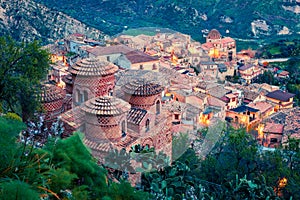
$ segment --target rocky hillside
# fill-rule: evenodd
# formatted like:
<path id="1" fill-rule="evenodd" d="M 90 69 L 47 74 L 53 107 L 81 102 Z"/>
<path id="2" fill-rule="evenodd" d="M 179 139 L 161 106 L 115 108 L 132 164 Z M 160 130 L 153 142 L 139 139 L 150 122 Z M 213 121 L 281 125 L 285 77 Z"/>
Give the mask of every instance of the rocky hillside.
<path id="1" fill-rule="evenodd" d="M 79 21 L 66 15 L 61 12 L 53 10 L 48 8 L 43 5 L 36 3 L 30 0 L 0 0 L 0 34 L 11 34 L 15 39 L 20 40 L 29 41 L 35 39 L 40 39 L 45 43 L 60 39 L 70 34 L 75 33 L 82 33 L 87 34 L 89 38 L 100 39 L 106 36 L 100 31 L 94 28 L 90 27 Z"/>
<path id="2" fill-rule="evenodd" d="M 99 29 L 104 31 L 108 34 L 113 35 L 127 28 L 133 28 L 147 26 L 167 27 L 184 33 L 191 34 L 195 39 L 199 39 L 202 35 L 206 33 L 206 29 L 217 28 L 224 35 L 229 32 L 231 36 L 242 38 L 266 38 L 272 36 L 296 33 L 300 31 L 300 0 L 270 0 L 266 1 L 256 0 L 155 0 L 77 0 L 34 0 L 57 10 L 63 11 L 69 15 Z"/>

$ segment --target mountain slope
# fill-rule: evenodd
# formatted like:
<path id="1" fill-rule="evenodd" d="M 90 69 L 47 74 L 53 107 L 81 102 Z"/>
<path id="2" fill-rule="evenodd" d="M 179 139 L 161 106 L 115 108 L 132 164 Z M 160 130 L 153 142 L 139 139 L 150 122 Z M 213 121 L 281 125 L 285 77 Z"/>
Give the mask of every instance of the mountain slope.
<path id="1" fill-rule="evenodd" d="M 10 34 L 14 38 L 18 40 L 30 41 L 34 39 L 39 39 L 45 43 L 51 42 L 55 40 L 60 39 L 70 34 L 78 32 L 86 34 L 91 38 L 98 39 L 105 37 L 105 35 L 100 31 L 94 28 L 88 26 L 83 23 L 60 12 L 52 10 L 40 4 L 38 4 L 30 0 L 0 0 L 0 35 Z"/>
<path id="2" fill-rule="evenodd" d="M 103 31 L 111 35 L 121 32 L 125 27 L 133 28 L 147 26 L 167 27 L 185 33 L 190 34 L 196 39 L 200 38 L 204 29 L 218 28 L 224 35 L 227 29 L 231 36 L 243 38 L 251 38 L 255 37 L 264 38 L 278 34 L 295 33 L 300 31 L 300 0 L 271 0 L 267 1 L 253 0 L 207 0 L 203 1 L 197 0 L 159 0 L 155 1 L 149 0 L 67 0 L 63 1 L 57 0 L 34 0 L 57 10 L 62 11 L 69 15 Z"/>

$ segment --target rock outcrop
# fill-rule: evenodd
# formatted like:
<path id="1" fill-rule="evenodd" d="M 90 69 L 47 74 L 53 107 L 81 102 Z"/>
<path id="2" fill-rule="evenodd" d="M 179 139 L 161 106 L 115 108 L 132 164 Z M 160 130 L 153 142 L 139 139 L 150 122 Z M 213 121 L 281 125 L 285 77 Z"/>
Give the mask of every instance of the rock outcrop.
<path id="1" fill-rule="evenodd" d="M 107 36 L 102 32 L 66 15 L 61 12 L 50 9 L 43 5 L 34 2 L 30 0 L 1 0 L 0 7 L 0 34 L 10 34 L 14 38 L 21 41 L 31 41 L 35 39 L 41 40 L 44 43 L 48 43 L 65 37 L 68 35 L 75 33 L 81 33 L 86 35 L 90 38 L 99 40 L 103 39 Z"/>

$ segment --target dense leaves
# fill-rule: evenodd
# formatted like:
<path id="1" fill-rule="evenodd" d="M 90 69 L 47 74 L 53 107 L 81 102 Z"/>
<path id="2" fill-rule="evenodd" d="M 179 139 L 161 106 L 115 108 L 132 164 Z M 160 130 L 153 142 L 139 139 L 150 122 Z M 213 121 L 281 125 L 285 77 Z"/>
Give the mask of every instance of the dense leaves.
<path id="1" fill-rule="evenodd" d="M 37 199 L 41 196 L 48 197 L 52 199 L 66 198 L 67 199 L 100 199 L 104 198 L 109 199 L 148 199 L 148 195 L 143 192 L 136 191 L 128 182 L 122 181 L 119 183 L 115 183 L 108 179 L 107 174 L 105 169 L 98 165 L 96 161 L 82 142 L 82 138 L 81 134 L 77 133 L 66 139 L 62 139 L 55 137 L 48 138 L 48 142 L 40 148 L 36 148 L 32 142 L 24 141 L 26 143 L 18 143 L 17 139 L 20 131 L 26 127 L 22 122 L 0 117 L 0 129 L 2 150 L 0 152 L 2 162 L 0 164 L 0 199 Z"/>
<path id="2" fill-rule="evenodd" d="M 0 64 L 0 100 L 6 108 L 6 110 L 9 110 L 19 114 L 25 120 L 31 117 L 38 107 L 38 93 L 40 86 L 41 80 L 45 79 L 49 65 L 49 54 L 39 46 L 39 42 L 35 41 L 31 43 L 19 43 L 15 41 L 10 37 L 0 37 L 0 53 L 1 57 Z"/>

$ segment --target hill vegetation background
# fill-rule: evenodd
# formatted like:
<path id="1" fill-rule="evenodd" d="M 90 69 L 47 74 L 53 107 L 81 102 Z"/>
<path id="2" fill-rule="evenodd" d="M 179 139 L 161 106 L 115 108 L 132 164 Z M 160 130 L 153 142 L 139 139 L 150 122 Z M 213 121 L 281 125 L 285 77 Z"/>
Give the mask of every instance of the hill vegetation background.
<path id="1" fill-rule="evenodd" d="M 264 38 L 276 35 L 285 25 L 295 33 L 300 32 L 300 15 L 296 13 L 300 2 L 293 0 L 273 0 L 267 1 L 251 0 L 207 0 L 203 1 L 193 0 L 159 0 L 155 1 L 147 0 L 85 0 L 81 1 L 77 0 L 67 0 L 63 1 L 57 0 L 35 0 L 36 2 L 41 3 L 49 7 L 63 12 L 79 20 L 104 32 L 109 35 L 113 35 L 119 33 L 128 28 L 147 27 L 166 27 L 183 33 L 190 34 L 195 40 L 201 40 L 203 34 L 202 30 L 216 28 L 220 30 L 221 34 L 225 35 L 228 29 L 231 36 L 241 38 L 250 38 L 254 37 L 251 26 L 251 22 L 258 20 L 264 20 L 269 26 L 268 30 L 257 33 L 260 38 Z"/>

